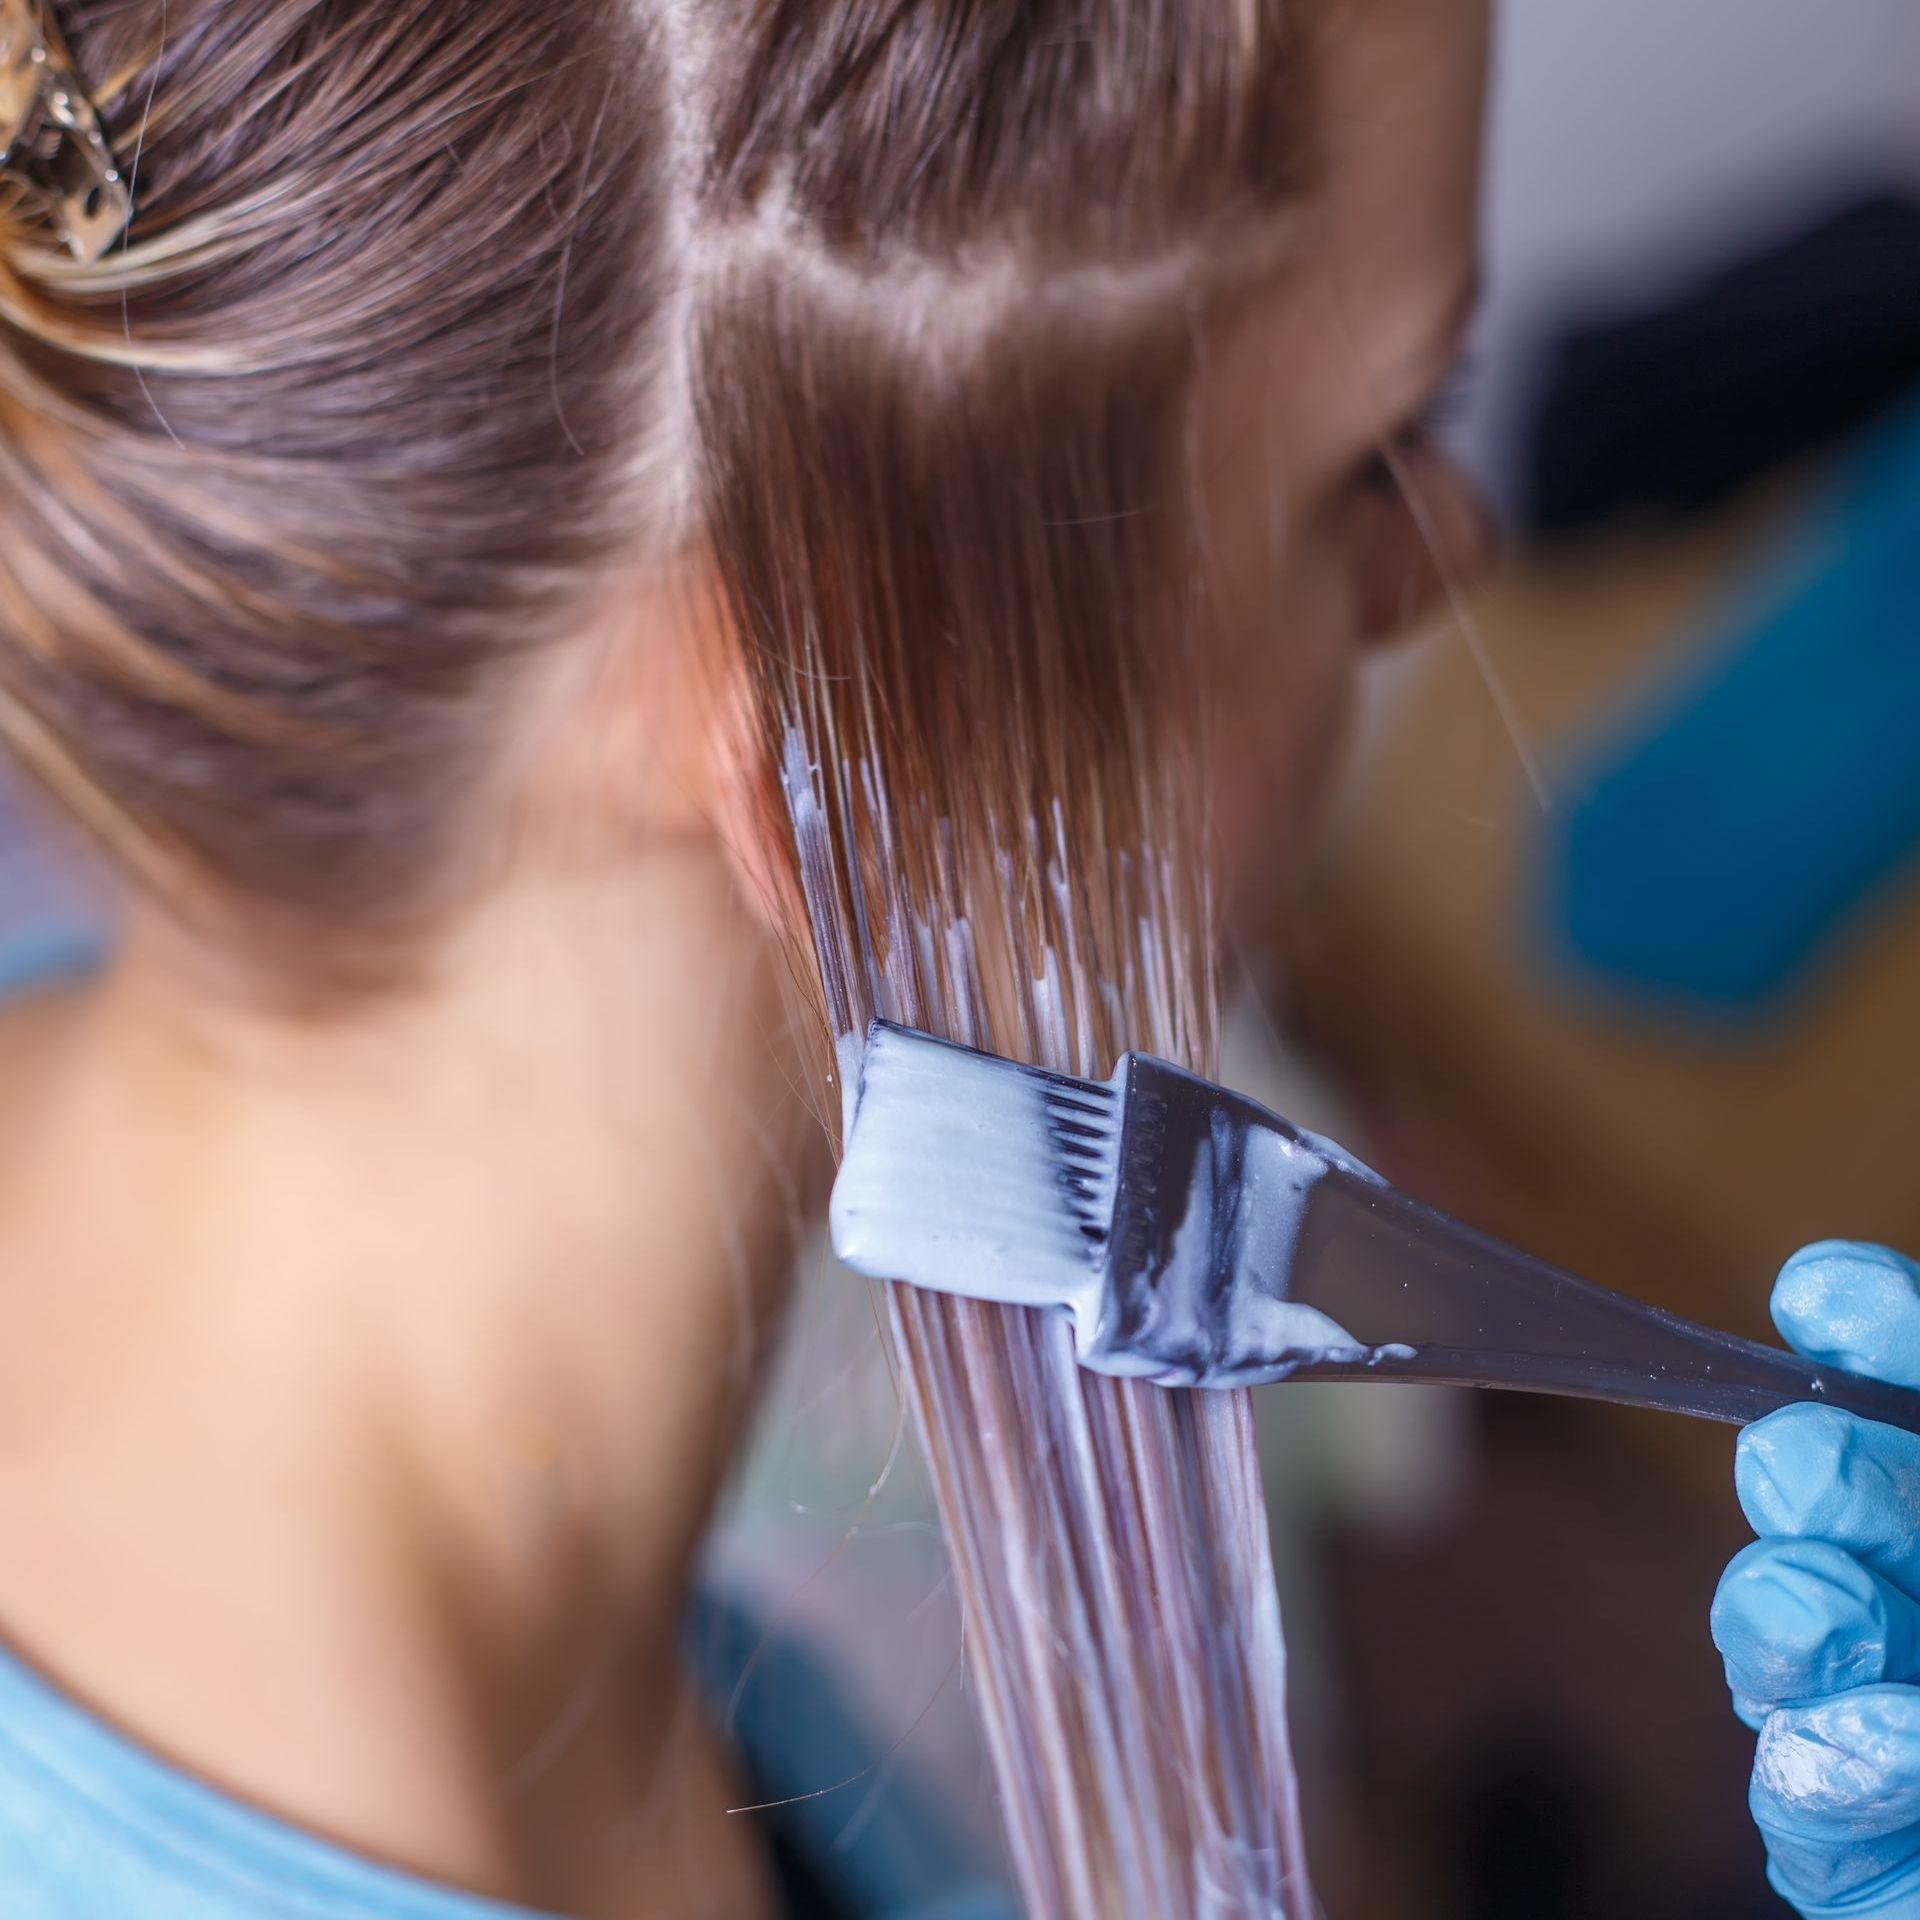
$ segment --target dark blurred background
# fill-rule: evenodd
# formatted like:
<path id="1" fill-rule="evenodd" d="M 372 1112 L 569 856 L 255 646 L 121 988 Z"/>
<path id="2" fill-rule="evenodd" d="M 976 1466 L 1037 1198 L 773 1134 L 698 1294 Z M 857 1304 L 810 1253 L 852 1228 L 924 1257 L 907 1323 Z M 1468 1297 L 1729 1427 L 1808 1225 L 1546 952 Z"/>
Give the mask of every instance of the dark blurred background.
<path id="1" fill-rule="evenodd" d="M 1789 8 L 1731 0 L 1520 0 L 1506 9 L 1491 168 L 1487 305 L 1458 442 L 1507 523 L 1512 557 L 1466 619 L 1380 671 L 1353 780 L 1312 896 L 1257 956 L 1276 1038 L 1263 1041 L 1274 1093 L 1350 1134 L 1402 1185 L 1590 1277 L 1740 1333 L 1766 1338 L 1771 1275 L 1803 1241 L 1838 1235 L 1920 1248 L 1920 11 L 1900 0 Z M 1293 1604 L 1301 1738 L 1329 1912 L 1375 1920 L 1719 1920 L 1779 1914 L 1744 1807 L 1752 1738 L 1730 1713 L 1706 1619 L 1717 1574 L 1745 1536 L 1732 1495 L 1729 1430 L 1535 1399 L 1279 1389 L 1265 1416 Z"/>

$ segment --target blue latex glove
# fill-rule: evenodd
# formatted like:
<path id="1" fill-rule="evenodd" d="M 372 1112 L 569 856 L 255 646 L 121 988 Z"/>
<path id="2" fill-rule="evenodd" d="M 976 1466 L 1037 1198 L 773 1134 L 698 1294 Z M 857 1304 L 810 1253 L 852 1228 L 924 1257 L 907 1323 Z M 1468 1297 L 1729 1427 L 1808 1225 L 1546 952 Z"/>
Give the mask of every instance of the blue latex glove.
<path id="1" fill-rule="evenodd" d="M 1738 1443 L 1736 1477 L 1740 1503 L 1760 1538 L 1731 1562 L 1713 1602 L 1712 1627 L 1739 1714 L 1759 1732 L 1750 1804 L 1768 1846 L 1771 1884 L 1809 1920 L 1859 1916 L 1920 1920 L 1920 1437 L 1816 1404 L 1792 1406 L 1746 1429 Z M 1881 1248 L 1835 1242 L 1809 1248 L 1788 1263 L 1775 1287 L 1771 1310 L 1784 1339 L 1807 1356 L 1889 1382 L 1920 1388 L 1920 1265 Z"/>

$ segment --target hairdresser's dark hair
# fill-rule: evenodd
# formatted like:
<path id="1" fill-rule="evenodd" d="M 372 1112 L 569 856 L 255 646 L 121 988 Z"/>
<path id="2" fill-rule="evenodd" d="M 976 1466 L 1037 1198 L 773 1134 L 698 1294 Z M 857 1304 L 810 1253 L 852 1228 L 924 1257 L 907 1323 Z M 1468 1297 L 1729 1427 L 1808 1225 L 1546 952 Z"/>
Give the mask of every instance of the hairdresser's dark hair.
<path id="1" fill-rule="evenodd" d="M 145 872 L 239 902 L 266 929 L 327 930 L 324 953 L 406 927 L 440 891 L 515 701 L 516 664 L 577 619 L 621 556 L 675 547 L 708 555 L 747 699 L 740 812 L 834 1041 L 881 1011 L 1085 1072 L 1132 1044 L 1209 1065 L 1215 974 L 1191 678 L 1172 669 L 1209 616 L 1193 442 L 1197 341 L 1277 264 L 1302 156 L 1299 64 L 1284 0 L 68 0 L 64 24 L 137 187 L 127 248 L 81 269 L 24 206 L 0 204 L 0 722 L 24 760 Z M 933 1469 L 968 1619 L 968 1647 L 1027 1900 L 1046 1920 L 1309 1914 L 1282 1710 L 1282 1659 L 1249 1413 L 1240 1399 L 1162 1394 L 1078 1375 L 1065 1332 L 1040 1317 L 894 1290 L 902 1374 Z"/>

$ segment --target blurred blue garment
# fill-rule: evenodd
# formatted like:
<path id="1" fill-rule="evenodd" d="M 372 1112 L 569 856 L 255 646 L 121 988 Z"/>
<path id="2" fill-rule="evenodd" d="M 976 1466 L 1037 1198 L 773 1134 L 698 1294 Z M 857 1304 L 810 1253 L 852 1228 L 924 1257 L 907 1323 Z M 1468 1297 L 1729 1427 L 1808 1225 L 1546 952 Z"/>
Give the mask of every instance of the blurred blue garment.
<path id="1" fill-rule="evenodd" d="M 1920 1920 L 1920 1435 L 1858 1419 L 1828 1405 L 1791 1406 L 1746 1429 L 1737 1448 L 1736 1483 L 1743 1509 L 1760 1538 L 1733 1560 L 1715 1597 L 1711 1622 L 1738 1713 L 1760 1733 L 1749 1800 L 1768 1847 L 1771 1884 L 1808 1920 Z M 1774 1290 L 1773 1317 L 1790 1344 L 1815 1359 L 1897 1384 L 1920 1388 L 1920 1266 L 1886 1248 L 1826 1242 L 1789 1261 Z"/>
<path id="2" fill-rule="evenodd" d="M 1854 449 L 1725 622 L 1731 638 L 1709 649 L 1599 754 L 1551 839 L 1548 889 L 1564 949 L 1584 975 L 1628 992 L 1728 1015 L 1760 1012 L 1792 990 L 1869 907 L 1920 871 L 1920 399 L 1905 405 Z"/>
<path id="3" fill-rule="evenodd" d="M 0 1911 L 10 1920 L 314 1920 L 536 1920 L 521 1910 L 456 1894 L 359 1860 L 222 1796 L 125 1741 L 9 1655 L 0 1652 Z"/>
<path id="4" fill-rule="evenodd" d="M 17 774 L 0 758 L 0 1001 L 40 986 L 86 974 L 102 960 L 108 935 L 109 917 L 97 880 L 68 852 L 48 843 L 22 799 Z"/>
<path id="5" fill-rule="evenodd" d="M 103 959 L 103 935 L 98 925 L 78 917 L 55 913 L 29 918 L 22 924 L 0 930 L 0 1001 L 58 979 L 72 979 L 89 973 Z"/>

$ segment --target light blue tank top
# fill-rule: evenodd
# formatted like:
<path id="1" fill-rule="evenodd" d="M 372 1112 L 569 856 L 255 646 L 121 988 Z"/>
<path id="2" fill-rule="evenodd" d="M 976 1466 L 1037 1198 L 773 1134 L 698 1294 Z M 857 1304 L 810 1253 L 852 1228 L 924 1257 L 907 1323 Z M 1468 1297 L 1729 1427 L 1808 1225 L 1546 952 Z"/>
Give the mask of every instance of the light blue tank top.
<path id="1" fill-rule="evenodd" d="M 361 1861 L 232 1801 L 160 1762 L 81 1709 L 10 1654 L 0 1654 L 0 1914 L 11 1920 L 517 1920 L 534 1920 L 519 1910 L 443 1890 Z"/>
<path id="2" fill-rule="evenodd" d="M 12 1654 L 0 1648 L 0 1915 L 6 1920 L 544 1920 L 527 1910 L 453 1891 L 348 1853 L 228 1797 L 160 1760 L 95 1716 Z M 765 1832 L 794 1920 L 1016 1920 L 1011 1897 L 961 1861 L 908 1779 L 889 1784 L 863 1823 L 859 1845 L 836 1855 L 835 1836 L 847 1817 L 818 1787 L 872 1769 L 879 1758 L 848 1723 L 819 1669 L 798 1650 L 765 1638 L 742 1614 L 702 1601 L 689 1632 L 697 1667 L 709 1684 L 750 1656 L 755 1668 L 735 1731 L 756 1797 L 812 1793 Z"/>

